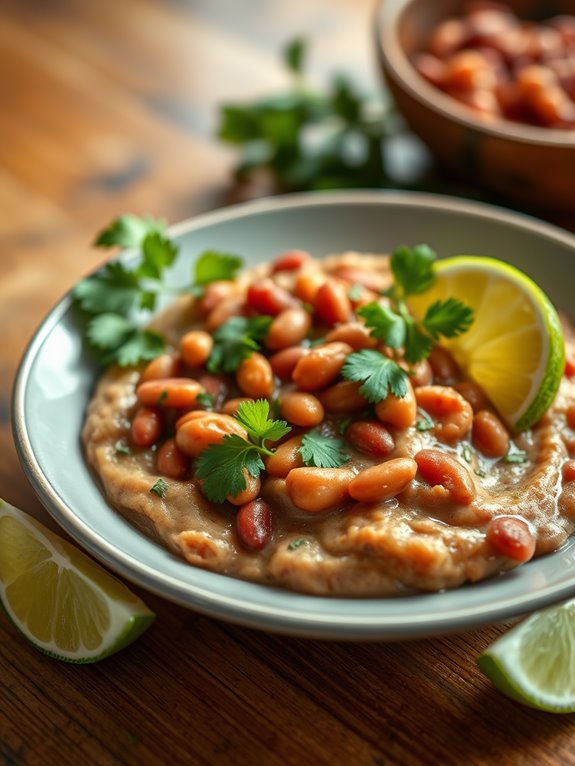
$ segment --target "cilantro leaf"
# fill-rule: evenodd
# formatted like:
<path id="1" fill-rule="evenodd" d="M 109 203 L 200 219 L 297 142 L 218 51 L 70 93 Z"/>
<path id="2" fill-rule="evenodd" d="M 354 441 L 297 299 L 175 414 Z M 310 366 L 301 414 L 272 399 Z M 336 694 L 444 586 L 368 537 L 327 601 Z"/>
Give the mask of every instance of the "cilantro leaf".
<path id="1" fill-rule="evenodd" d="M 259 446 L 265 447 L 265 442 L 269 440 L 273 441 L 277 441 L 291 431 L 291 429 L 284 420 L 269 420 L 270 406 L 268 400 L 262 399 L 253 402 L 242 402 L 239 407 L 237 412 L 235 418 L 247 431 L 251 439 Z"/>
<path id="2" fill-rule="evenodd" d="M 78 283 L 73 290 L 73 296 L 83 310 L 87 312 L 96 314 L 106 312 L 126 314 L 136 305 L 140 292 L 138 278 L 134 273 L 126 269 L 121 262 L 116 261 L 108 264 L 94 275 L 86 278 Z"/>
<path id="3" fill-rule="evenodd" d="M 404 318 L 387 307 L 377 302 L 372 302 L 358 309 L 356 313 L 360 316 L 365 319 L 366 326 L 371 329 L 371 335 L 376 338 L 384 340 L 387 345 L 395 349 L 400 348 L 404 345 L 406 336 L 406 324 Z"/>
<path id="4" fill-rule="evenodd" d="M 429 306 L 423 319 L 422 324 L 432 338 L 436 341 L 442 336 L 449 338 L 454 337 L 467 331 L 473 322 L 474 316 L 473 309 L 457 299 L 453 298 L 449 298 L 445 300 L 438 300 Z"/>
<path id="5" fill-rule="evenodd" d="M 323 436 L 319 431 L 309 431 L 303 436 L 299 452 L 306 466 L 324 468 L 337 468 L 348 462 L 351 458 L 345 451 L 345 442 L 341 439 Z"/>
<path id="6" fill-rule="evenodd" d="M 167 492 L 169 486 L 167 482 L 160 477 L 150 489 L 150 493 L 155 493 L 159 498 L 164 498 Z"/>
<path id="7" fill-rule="evenodd" d="M 121 315 L 108 313 L 92 317 L 87 325 L 86 334 L 91 345 L 103 353 L 103 360 L 105 364 L 117 363 L 121 366 L 129 366 L 137 363 L 142 360 L 151 360 L 158 356 L 165 349 L 165 342 L 162 336 L 154 331 L 140 328 Z"/>
<path id="8" fill-rule="evenodd" d="M 115 349 L 103 359 L 106 364 L 115 362 L 121 366 L 131 366 L 137 364 L 141 361 L 151 361 L 161 354 L 165 348 L 165 338 L 152 330 L 137 328 L 122 344 L 119 348 Z"/>
<path id="9" fill-rule="evenodd" d="M 233 317 L 218 328 L 214 335 L 214 345 L 206 366 L 209 372 L 234 372 L 244 360 L 248 358 L 252 352 L 260 349 L 259 341 L 265 338 L 272 320 L 270 316 L 257 316 L 252 318 L 238 317 Z"/>
<path id="10" fill-rule="evenodd" d="M 202 489 L 209 500 L 218 503 L 223 503 L 228 495 L 235 495 L 247 488 L 244 467 L 252 477 L 258 477 L 264 466 L 258 447 L 250 443 L 237 434 L 226 435 L 221 443 L 211 445 L 201 453 L 197 460 L 196 467 L 196 477 L 203 481 Z"/>
<path id="11" fill-rule="evenodd" d="M 392 254 L 390 262 L 395 282 L 395 291 L 399 297 L 404 298 L 410 295 L 422 293 L 429 289 L 435 281 L 435 276 L 433 268 L 433 264 L 437 256 L 434 251 L 424 244 L 411 248 L 404 246 L 399 248 Z"/>
<path id="12" fill-rule="evenodd" d="M 97 348 L 102 349 L 113 349 L 119 346 L 135 331 L 135 325 L 123 316 L 113 313 L 105 313 L 97 316 L 90 320 L 87 327 L 87 337 L 91 344 Z"/>
<path id="13" fill-rule="evenodd" d="M 158 231 L 150 231 L 144 238 L 141 243 L 141 247 L 143 258 L 135 273 L 139 276 L 152 279 L 160 279 L 165 269 L 173 264 L 178 252 L 178 247 L 167 237 Z"/>
<path id="14" fill-rule="evenodd" d="M 284 59 L 289 70 L 296 74 L 301 74 L 304 67 L 306 51 L 306 41 L 302 38 L 296 38 L 289 42 L 284 51 Z"/>
<path id="15" fill-rule="evenodd" d="M 411 364 L 415 364 L 428 356 L 431 352 L 433 345 L 432 338 L 423 332 L 413 319 L 409 319 L 406 323 L 406 336 L 404 352 L 404 356 L 406 361 Z"/>
<path id="16" fill-rule="evenodd" d="M 124 214 L 113 220 L 109 226 L 99 232 L 94 242 L 94 246 L 106 248 L 117 246 L 121 248 L 132 248 L 139 247 L 146 235 L 152 232 L 163 232 L 165 229 L 165 222 L 149 217 L 142 218 L 131 214 Z"/>
<path id="17" fill-rule="evenodd" d="M 363 350 L 348 355 L 342 370 L 342 377 L 347 380 L 364 382 L 359 391 L 369 402 L 376 403 L 386 398 L 390 390 L 396 397 L 404 397 L 407 391 L 406 381 L 409 377 L 407 372 L 400 367 L 395 361 L 374 350 Z"/>
<path id="18" fill-rule="evenodd" d="M 203 286 L 211 282 L 218 280 L 233 280 L 236 276 L 238 271 L 243 265 L 243 259 L 238 256 L 211 250 L 207 250 L 201 254 L 195 264 L 195 275 L 194 284 L 197 286 Z"/>

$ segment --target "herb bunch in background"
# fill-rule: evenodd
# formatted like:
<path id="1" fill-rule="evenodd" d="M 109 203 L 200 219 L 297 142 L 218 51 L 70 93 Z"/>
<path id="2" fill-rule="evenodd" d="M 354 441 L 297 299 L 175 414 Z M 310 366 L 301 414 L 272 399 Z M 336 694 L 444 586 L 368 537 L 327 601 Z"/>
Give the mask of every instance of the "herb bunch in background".
<path id="1" fill-rule="evenodd" d="M 326 92 L 316 92 L 304 80 L 306 45 L 300 38 L 286 46 L 284 60 L 294 79 L 292 90 L 284 93 L 260 99 L 250 104 L 225 104 L 221 108 L 218 136 L 224 141 L 242 148 L 242 157 L 236 169 L 238 180 L 249 180 L 252 175 L 262 171 L 270 173 L 277 187 L 283 191 L 314 190 L 355 187 L 383 187 L 391 185 L 384 164 L 383 140 L 398 130 L 398 118 L 389 106 L 385 105 L 382 94 L 376 100 L 361 93 L 346 76 L 336 75 Z"/>

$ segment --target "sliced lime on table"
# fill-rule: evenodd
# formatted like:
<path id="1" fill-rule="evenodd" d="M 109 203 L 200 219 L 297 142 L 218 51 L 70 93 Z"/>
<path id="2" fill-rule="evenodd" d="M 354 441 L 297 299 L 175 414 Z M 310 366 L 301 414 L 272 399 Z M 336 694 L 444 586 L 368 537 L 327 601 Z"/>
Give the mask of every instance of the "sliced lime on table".
<path id="1" fill-rule="evenodd" d="M 25 637 L 39 649 L 61 660 L 79 663 L 93 662 L 112 654 L 129 644 L 148 628 L 155 615 L 122 583 L 103 569 L 82 552 L 15 507 L 0 500 L 0 600 L 8 616 Z"/>
<path id="2" fill-rule="evenodd" d="M 555 713 L 575 712 L 575 599 L 536 613 L 496 640 L 477 660 L 480 669 L 499 689 L 510 697 L 529 706 Z"/>
<path id="3" fill-rule="evenodd" d="M 458 298 L 474 309 L 474 321 L 469 331 L 455 338 L 442 341 L 442 345 L 450 350 L 463 370 L 481 386 L 501 416 L 513 430 L 521 431 L 536 423 L 552 403 L 556 395 L 564 369 L 565 352 L 561 326 L 557 313 L 547 296 L 536 283 L 519 270 L 497 259 L 472 256 L 458 256 L 438 261 L 435 265 L 437 279 L 429 291 L 409 298 L 409 305 L 415 316 L 422 317 L 429 305 L 439 299 Z"/>

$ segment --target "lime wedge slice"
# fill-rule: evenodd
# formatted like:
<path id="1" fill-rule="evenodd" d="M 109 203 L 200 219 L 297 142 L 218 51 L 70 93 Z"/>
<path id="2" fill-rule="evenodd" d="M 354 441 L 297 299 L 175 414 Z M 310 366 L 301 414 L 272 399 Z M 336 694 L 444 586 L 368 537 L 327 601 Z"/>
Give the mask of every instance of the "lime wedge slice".
<path id="1" fill-rule="evenodd" d="M 477 660 L 480 669 L 499 689 L 510 697 L 531 707 L 556 713 L 575 712 L 575 599 L 561 605 L 552 607 L 534 614 L 495 641 Z"/>
<path id="2" fill-rule="evenodd" d="M 155 615 L 124 585 L 75 547 L 50 531 L 34 519 L 13 506 L 0 500 L 0 601 L 8 616 L 23 635 L 37 648 L 61 660 L 78 663 L 94 662 L 112 654 L 130 643 L 149 627 Z"/>
<path id="3" fill-rule="evenodd" d="M 415 316 L 420 318 L 434 301 L 451 297 L 457 298 L 474 308 L 475 319 L 469 331 L 458 337 L 441 342 L 450 350 L 464 371 L 482 387 L 501 416 L 513 430 L 520 431 L 528 428 L 539 420 L 552 403 L 556 395 L 564 369 L 565 351 L 561 327 L 557 312 L 541 288 L 521 271 L 499 260 L 474 256 L 459 256 L 438 261 L 436 265 L 437 280 L 428 292 L 409 298 L 409 305 Z"/>

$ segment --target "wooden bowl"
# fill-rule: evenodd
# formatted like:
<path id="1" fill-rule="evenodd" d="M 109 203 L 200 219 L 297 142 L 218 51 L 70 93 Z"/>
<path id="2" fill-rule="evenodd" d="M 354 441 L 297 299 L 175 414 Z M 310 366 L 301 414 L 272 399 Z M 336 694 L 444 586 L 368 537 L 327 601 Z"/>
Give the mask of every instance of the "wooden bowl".
<path id="1" fill-rule="evenodd" d="M 431 32 L 439 22 L 449 17 L 462 15 L 467 0 L 383 0 L 378 8 L 376 18 L 377 51 L 381 68 L 398 108 L 411 128 L 427 145 L 440 163 L 458 175 L 483 186 L 510 201 L 529 208 L 564 215 L 575 213 L 575 132 L 529 126 L 501 119 L 488 122 L 476 116 L 474 112 L 425 81 L 412 65 L 413 56 L 424 48 Z M 575 0 L 506 0 L 508 5 L 522 18 L 549 18 L 558 14 L 575 14 Z"/>

